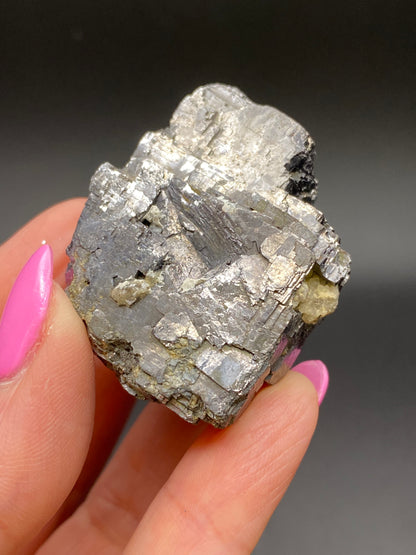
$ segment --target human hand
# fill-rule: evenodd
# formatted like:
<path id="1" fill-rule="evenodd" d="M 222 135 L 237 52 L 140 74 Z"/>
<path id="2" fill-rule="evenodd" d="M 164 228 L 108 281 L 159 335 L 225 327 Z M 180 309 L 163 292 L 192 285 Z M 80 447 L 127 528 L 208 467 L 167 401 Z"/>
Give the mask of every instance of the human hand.
<path id="1" fill-rule="evenodd" d="M 300 364 L 276 385 L 263 388 L 240 418 L 230 427 L 221 431 L 204 424 L 190 425 L 161 405 L 149 403 L 102 472 L 135 400 L 121 388 L 113 373 L 93 356 L 85 328 L 62 289 L 67 261 L 64 253 L 84 203 L 84 199 L 75 199 L 51 208 L 36 218 L 0 247 L 2 270 L 0 277 L 0 313 L 4 310 L 0 335 L 0 554 L 31 553 L 39 548 L 39 554 L 84 553 L 160 553 L 237 554 L 250 553 L 293 477 L 310 441 L 317 421 L 318 406 L 327 388 L 327 372 L 323 363 L 312 361 Z M 5 311 L 6 299 L 20 270 L 35 251 L 34 255 L 16 281 Z M 44 240 L 54 252 L 53 284 L 51 278 L 51 255 L 48 246 L 38 249 Z"/>

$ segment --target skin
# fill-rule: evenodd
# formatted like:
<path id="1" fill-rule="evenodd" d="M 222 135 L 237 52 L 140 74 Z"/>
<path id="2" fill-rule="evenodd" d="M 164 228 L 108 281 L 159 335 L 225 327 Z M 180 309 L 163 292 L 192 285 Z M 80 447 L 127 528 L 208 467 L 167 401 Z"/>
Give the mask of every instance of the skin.
<path id="1" fill-rule="evenodd" d="M 292 371 L 276 385 L 263 388 L 237 422 L 222 432 L 204 424 L 192 426 L 164 407 L 156 404 L 147 406 L 102 472 L 135 400 L 121 388 L 113 373 L 93 356 L 85 329 L 62 289 L 67 261 L 65 251 L 86 199 L 74 199 L 55 206 L 38 216 L 0 247 L 0 307 L 2 311 L 13 282 L 24 264 L 44 239 L 54 250 L 54 288 L 44 332 L 36 349 L 21 372 L 0 384 L 0 550 L 2 554 L 31 553 L 38 549 L 40 554 L 81 553 L 127 554 L 148 553 L 248 554 L 253 550 L 267 523 L 290 483 L 312 438 L 318 415 L 318 395 L 309 379 Z"/>

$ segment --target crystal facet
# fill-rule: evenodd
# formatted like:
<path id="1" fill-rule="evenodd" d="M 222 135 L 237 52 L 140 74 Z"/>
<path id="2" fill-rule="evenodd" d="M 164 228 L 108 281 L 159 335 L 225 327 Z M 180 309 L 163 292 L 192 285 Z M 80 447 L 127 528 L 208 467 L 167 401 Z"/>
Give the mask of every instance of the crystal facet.
<path id="1" fill-rule="evenodd" d="M 350 258 L 320 211 L 311 205 L 316 196 L 316 181 L 313 175 L 314 143 L 306 131 L 292 119 L 272 107 L 256 105 L 235 87 L 217 84 L 200 87 L 180 103 L 167 129 L 145 133 L 127 165 L 120 170 L 105 162 L 91 179 L 90 194 L 69 248 L 71 282 L 66 291 L 85 323 L 95 351 L 117 374 L 123 386 L 133 395 L 162 402 L 190 422 L 205 420 L 220 428 L 229 425 L 241 412 L 265 380 L 272 384 L 285 374 L 313 326 L 337 307 L 339 291 L 349 277 Z"/>

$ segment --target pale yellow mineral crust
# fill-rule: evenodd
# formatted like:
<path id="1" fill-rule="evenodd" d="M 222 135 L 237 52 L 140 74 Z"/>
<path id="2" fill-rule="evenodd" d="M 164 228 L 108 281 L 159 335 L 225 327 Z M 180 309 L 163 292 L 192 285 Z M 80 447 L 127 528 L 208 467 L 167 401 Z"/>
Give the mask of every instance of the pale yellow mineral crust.
<path id="1" fill-rule="evenodd" d="M 339 287 L 335 284 L 331 283 L 313 271 L 304 281 L 296 292 L 293 299 L 293 307 L 300 312 L 303 320 L 307 324 L 316 324 L 319 320 L 332 313 L 336 310 L 338 304 L 339 294 Z"/>

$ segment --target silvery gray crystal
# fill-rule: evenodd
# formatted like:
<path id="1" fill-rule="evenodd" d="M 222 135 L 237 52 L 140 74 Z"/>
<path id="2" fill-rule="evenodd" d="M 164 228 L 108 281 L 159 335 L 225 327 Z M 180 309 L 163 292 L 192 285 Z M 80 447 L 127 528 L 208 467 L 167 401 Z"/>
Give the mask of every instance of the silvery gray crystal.
<path id="1" fill-rule="evenodd" d="M 320 211 L 309 203 L 316 197 L 316 183 L 313 173 L 313 140 L 299 124 L 274 108 L 253 103 L 237 88 L 217 84 L 200 87 L 180 103 L 167 129 L 144 134 L 128 164 L 121 170 L 107 163 L 100 166 L 91 181 L 89 197 L 68 250 L 70 258 L 68 295 L 86 324 L 95 352 L 117 373 L 123 386 L 136 397 L 159 400 L 190 422 L 205 420 L 218 427 L 225 427 L 238 416 L 265 380 L 273 383 L 287 372 L 306 336 L 318 321 L 336 309 L 339 290 L 349 277 L 350 258 Z"/>

